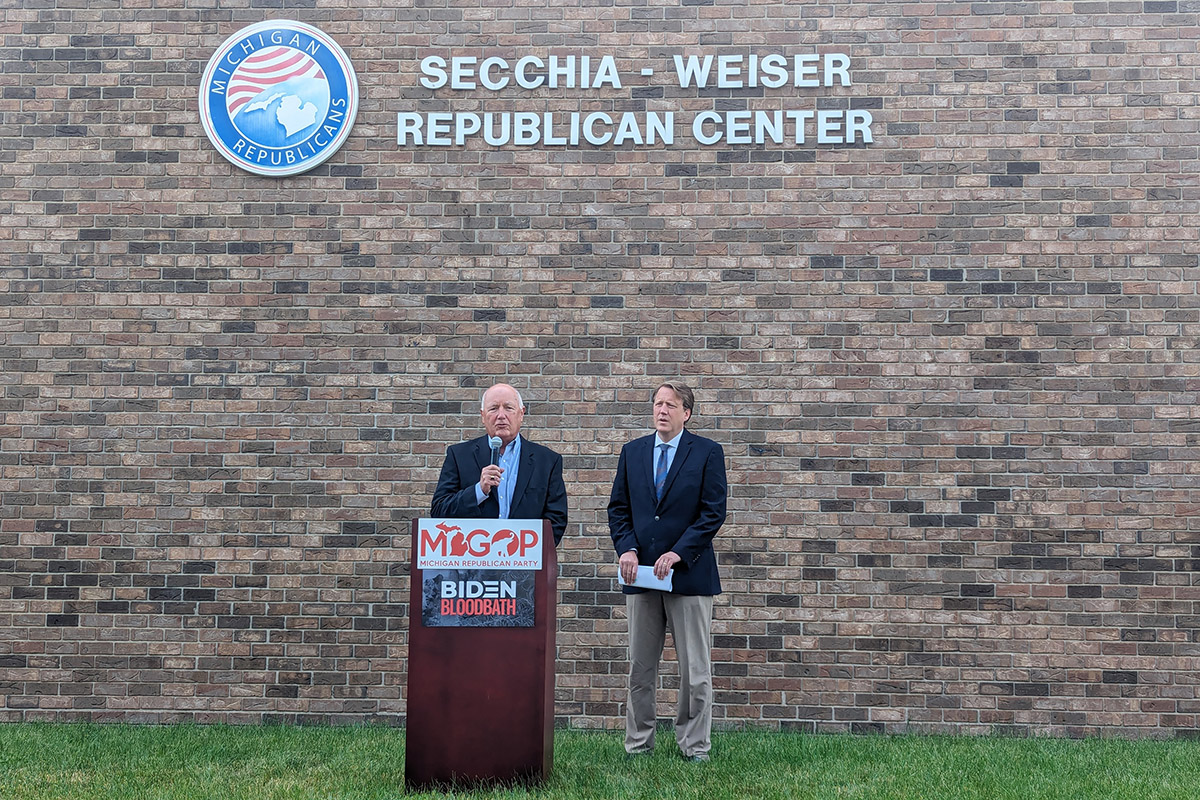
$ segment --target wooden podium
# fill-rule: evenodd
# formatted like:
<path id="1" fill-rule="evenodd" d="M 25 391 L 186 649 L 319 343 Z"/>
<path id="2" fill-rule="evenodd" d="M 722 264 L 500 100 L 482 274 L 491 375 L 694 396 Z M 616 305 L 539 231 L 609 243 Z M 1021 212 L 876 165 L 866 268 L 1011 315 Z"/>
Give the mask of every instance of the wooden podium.
<path id="1" fill-rule="evenodd" d="M 540 782 L 552 772 L 557 581 L 556 549 L 549 521 L 479 519 L 443 520 L 437 543 L 448 553 L 452 545 L 462 550 L 470 541 L 475 552 L 492 542 L 478 528 L 529 523 L 538 525 L 540 557 L 540 569 L 509 573 L 448 569 L 419 569 L 418 553 L 428 556 L 434 536 L 426 528 L 423 541 L 420 525 L 438 520 L 414 520 L 409 619 L 405 783 L 409 790 L 439 789 L 448 787 Z M 426 625 L 431 592 L 443 590 L 453 595 L 452 577 L 510 575 L 520 578 L 523 591 L 529 591 L 530 572 L 532 576 L 532 627 L 487 627 L 443 626 L 445 619 L 434 619 L 435 626 Z M 527 527 L 516 534 L 530 540 L 535 533 Z M 528 623 L 528 603 L 523 600 L 524 621 Z M 438 561 L 441 566 L 453 561 L 452 557 Z M 433 598 L 445 611 L 445 600 Z"/>

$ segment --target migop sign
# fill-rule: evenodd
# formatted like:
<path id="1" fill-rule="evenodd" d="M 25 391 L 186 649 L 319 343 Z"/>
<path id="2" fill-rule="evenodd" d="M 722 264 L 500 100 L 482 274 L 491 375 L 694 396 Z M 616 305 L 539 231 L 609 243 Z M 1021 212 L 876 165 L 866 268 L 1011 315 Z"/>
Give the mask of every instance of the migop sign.
<path id="1" fill-rule="evenodd" d="M 542 520 L 478 519 L 464 520 L 423 518 L 418 521 L 416 564 L 418 569 L 438 569 L 538 570 L 542 568 Z"/>

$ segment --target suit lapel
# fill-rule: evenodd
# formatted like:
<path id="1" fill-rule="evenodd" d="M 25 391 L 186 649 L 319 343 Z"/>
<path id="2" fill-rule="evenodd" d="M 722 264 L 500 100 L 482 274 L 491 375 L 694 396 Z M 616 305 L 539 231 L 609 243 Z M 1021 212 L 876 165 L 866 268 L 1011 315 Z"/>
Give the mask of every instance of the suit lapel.
<path id="1" fill-rule="evenodd" d="M 519 463 L 516 483 L 512 492 L 513 504 L 509 511 L 510 517 L 517 517 L 516 510 L 530 481 L 534 468 L 534 455 L 533 448 L 528 440 L 522 439 L 521 446 L 522 451 Z"/>
<path id="2" fill-rule="evenodd" d="M 485 436 L 476 440 L 475 453 L 474 452 L 477 468 L 481 472 L 484 467 L 489 466 L 490 460 L 490 449 L 487 444 L 487 437 Z"/>
<path id="3" fill-rule="evenodd" d="M 488 436 L 477 438 L 474 455 L 477 467 L 476 476 L 480 474 L 483 468 L 490 464 L 491 456 L 491 451 L 488 445 Z M 498 489 L 494 489 L 488 495 L 480 506 L 481 516 L 485 518 L 499 518 L 499 510 Z"/>
<path id="4" fill-rule="evenodd" d="M 655 490 L 652 470 L 650 464 L 654 452 L 655 434 L 634 441 L 630 454 L 630 463 L 626 466 L 630 471 L 630 486 L 634 487 L 640 485 L 648 488 L 650 498 L 655 498 Z"/>

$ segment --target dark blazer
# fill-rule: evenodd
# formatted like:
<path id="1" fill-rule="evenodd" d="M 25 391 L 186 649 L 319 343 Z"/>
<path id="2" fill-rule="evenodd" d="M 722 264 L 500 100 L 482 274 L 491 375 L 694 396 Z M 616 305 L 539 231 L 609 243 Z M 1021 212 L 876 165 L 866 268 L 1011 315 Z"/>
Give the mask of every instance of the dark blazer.
<path id="1" fill-rule="evenodd" d="M 521 436 L 521 458 L 509 517 L 516 519 L 550 519 L 556 545 L 562 539 L 567 524 L 568 510 L 565 486 L 562 475 L 562 456 L 549 449 Z M 498 518 L 500 509 L 496 490 L 492 490 L 481 505 L 476 503 L 475 488 L 482 471 L 490 462 L 491 453 L 487 435 L 449 447 L 432 500 L 431 509 L 432 516 L 454 518 Z"/>
<path id="2" fill-rule="evenodd" d="M 609 528 L 618 556 L 636 547 L 640 565 L 651 566 L 666 552 L 673 551 L 683 559 L 673 567 L 673 593 L 685 595 L 711 595 L 721 593 L 721 588 L 712 541 L 725 520 L 727 488 L 723 450 L 718 443 L 685 430 L 665 482 L 662 500 L 656 502 L 651 460 L 657 436 L 653 434 L 631 441 L 622 448 L 608 506 Z M 639 588 L 623 587 L 626 594 L 646 591 Z"/>

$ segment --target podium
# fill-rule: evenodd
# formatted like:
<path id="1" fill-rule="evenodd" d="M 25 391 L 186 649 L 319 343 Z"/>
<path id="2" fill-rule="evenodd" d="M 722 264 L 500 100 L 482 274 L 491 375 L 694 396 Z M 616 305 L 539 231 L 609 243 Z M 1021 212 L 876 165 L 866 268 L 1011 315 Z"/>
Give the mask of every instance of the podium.
<path id="1" fill-rule="evenodd" d="M 444 789 L 448 787 L 541 782 L 552 771 L 557 577 L 556 551 L 550 522 L 543 520 L 421 518 L 413 522 L 408 658 L 405 784 L 408 790 Z"/>

